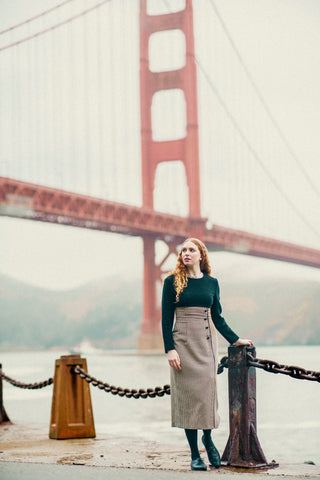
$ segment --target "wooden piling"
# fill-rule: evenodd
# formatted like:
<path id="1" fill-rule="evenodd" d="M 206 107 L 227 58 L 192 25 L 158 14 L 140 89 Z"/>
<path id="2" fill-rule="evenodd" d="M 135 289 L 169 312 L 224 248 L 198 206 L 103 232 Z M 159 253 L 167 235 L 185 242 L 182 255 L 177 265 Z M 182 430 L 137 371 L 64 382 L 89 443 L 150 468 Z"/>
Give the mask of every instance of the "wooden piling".
<path id="1" fill-rule="evenodd" d="M 86 359 L 82 359 L 80 355 L 66 355 L 55 361 L 55 366 L 54 385 L 53 392 L 50 427 L 49 438 L 56 439 L 89 438 L 95 437 L 95 431 L 90 391 L 89 384 L 78 375 L 74 373 L 72 368 L 78 365 L 87 372 L 87 364 Z"/>
<path id="2" fill-rule="evenodd" d="M 12 423 L 9 418 L 5 410 L 3 403 L 3 383 L 1 373 L 2 375 L 2 364 L 0 364 L 0 424 L 7 423 Z"/>
<path id="3" fill-rule="evenodd" d="M 247 350 L 254 358 L 256 355 L 254 347 L 246 346 L 237 347 L 232 345 L 228 350 L 228 377 L 229 399 L 229 426 L 230 432 L 228 441 L 221 459 L 221 464 L 226 466 L 248 468 L 267 468 L 278 466 L 275 462 L 268 463 L 261 447 L 257 434 L 256 407 L 256 372 L 255 368 L 247 365 Z"/>

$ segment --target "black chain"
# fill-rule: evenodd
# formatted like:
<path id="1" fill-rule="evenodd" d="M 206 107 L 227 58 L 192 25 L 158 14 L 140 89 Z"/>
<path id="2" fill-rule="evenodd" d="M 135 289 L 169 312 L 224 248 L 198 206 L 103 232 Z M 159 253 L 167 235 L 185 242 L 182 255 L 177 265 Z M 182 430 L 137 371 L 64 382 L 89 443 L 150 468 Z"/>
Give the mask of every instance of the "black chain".
<path id="1" fill-rule="evenodd" d="M 228 368 L 228 357 L 226 356 L 221 359 L 219 364 L 218 365 L 217 374 L 219 374 L 223 373 L 224 369 L 224 368 Z"/>
<path id="2" fill-rule="evenodd" d="M 0 378 L 1 378 L 16 387 L 24 389 L 32 389 L 32 390 L 36 389 L 40 389 L 52 384 L 53 384 L 53 378 L 49 378 L 49 379 L 38 383 L 34 383 L 30 384 L 22 383 L 12 379 L 1 372 L 0 373 Z"/>
<path id="3" fill-rule="evenodd" d="M 72 368 L 73 372 L 78 375 L 87 382 L 100 389 L 106 392 L 110 392 L 114 395 L 124 396 L 128 398 L 136 398 L 134 399 L 143 398 L 155 398 L 156 396 L 161 397 L 165 395 L 165 394 L 170 395 L 170 385 L 165 385 L 162 387 L 148 388 L 147 390 L 141 389 L 138 390 L 119 387 L 105 383 L 95 378 L 90 375 L 77 365 L 77 366 Z"/>
<path id="4" fill-rule="evenodd" d="M 301 379 L 320 382 L 320 372 L 315 371 L 307 370 L 301 367 L 284 365 L 285 364 L 280 364 L 274 361 L 270 360 L 255 358 L 249 353 L 247 351 L 248 365 L 259 368 L 271 373 L 278 373 L 290 376 L 297 379 Z"/>
<path id="5" fill-rule="evenodd" d="M 122 397 L 133 398 L 137 399 L 142 398 L 144 399 L 150 397 L 150 398 L 161 397 L 165 395 L 165 394 L 170 395 L 171 391 L 170 389 L 170 385 L 165 385 L 162 387 L 148 388 L 147 390 L 141 389 L 138 390 L 119 387 L 114 386 L 97 379 L 86 372 L 78 365 L 72 368 L 72 372 L 78 375 L 87 382 L 93 386 L 105 391 L 106 392 L 110 392 L 114 395 L 118 395 Z M 224 369 L 228 367 L 228 357 L 223 357 L 218 367 L 218 374 L 222 373 Z"/>
<path id="6" fill-rule="evenodd" d="M 141 389 L 138 390 L 119 387 L 100 381 L 90 375 L 78 366 L 72 368 L 72 371 L 77 374 L 86 381 L 106 392 L 110 392 L 114 395 L 125 396 L 128 398 L 152 398 L 165 396 L 165 394 L 170 395 L 170 385 L 165 385 L 162 387 L 148 388 L 147 390 Z M 308 370 L 301 367 L 284 365 L 271 360 L 255 358 L 247 351 L 248 366 L 259 368 L 271 373 L 278 373 L 290 376 L 297 379 L 302 379 L 319 382 L 320 384 L 320 372 Z M 0 370 L 0 378 L 19 388 L 26 389 L 40 389 L 50 385 L 54 382 L 53 378 L 37 383 L 28 384 L 17 381 L 7 376 Z M 224 356 L 221 360 L 217 369 L 217 373 L 220 374 L 228 367 L 228 357 Z"/>
<path id="7" fill-rule="evenodd" d="M 114 395 L 125 396 L 128 398 L 145 398 L 149 397 L 152 398 L 165 396 L 165 394 L 170 395 L 170 385 L 165 385 L 162 387 L 148 388 L 147 390 L 141 389 L 138 390 L 134 389 L 124 389 L 121 387 L 116 387 L 107 383 L 102 382 L 91 376 L 78 366 L 76 366 L 72 371 L 88 382 L 102 390 L 110 392 Z M 7 376 L 0 370 L 0 378 L 6 381 L 16 387 L 24 389 L 40 389 L 53 384 L 53 378 L 37 383 L 28 384 L 17 381 Z M 218 374 L 222 373 L 225 367 L 227 368 L 228 357 L 223 357 L 220 364 L 218 366 Z"/>

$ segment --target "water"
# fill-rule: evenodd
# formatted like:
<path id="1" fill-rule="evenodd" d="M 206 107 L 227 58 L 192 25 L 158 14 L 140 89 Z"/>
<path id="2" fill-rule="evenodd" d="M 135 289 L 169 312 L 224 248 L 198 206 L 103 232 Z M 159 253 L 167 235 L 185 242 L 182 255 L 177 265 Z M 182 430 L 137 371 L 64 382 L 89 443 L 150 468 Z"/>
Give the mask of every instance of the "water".
<path id="1" fill-rule="evenodd" d="M 271 374 L 257 369 L 257 417 L 258 437 L 268 461 L 274 459 L 282 463 L 301 463 L 311 460 L 320 465 L 320 412 L 319 405 L 320 385 L 316 382 L 298 380 L 282 375 Z M 103 438 L 107 435 L 126 436 L 154 441 L 183 448 L 187 446 L 183 430 L 170 428 L 170 396 L 152 399 L 130 399 L 118 397 L 91 387 L 92 401 L 97 437 Z M 97 378 L 117 386 L 132 388 L 145 388 L 159 386 L 169 383 L 169 370 L 165 355 L 147 355 L 106 353 L 83 355 L 87 359 L 89 372 Z M 49 430 L 52 392 L 52 386 L 39 390 L 21 390 L 4 381 L 4 404 L 9 417 L 14 423 L 23 425 L 34 424 L 42 425 Z M 54 360 L 67 352 L 25 352 L 21 353 L 1 352 L 0 357 L 4 371 L 8 376 L 23 382 L 39 382 L 54 375 Z M 290 365 L 296 365 L 309 369 L 319 371 L 320 346 L 257 347 L 257 357 L 270 359 Z M 220 451 L 224 449 L 228 436 L 228 409 L 227 372 L 218 376 L 220 427 L 214 432 L 215 442 Z M 226 353 L 222 351 L 220 357 Z"/>

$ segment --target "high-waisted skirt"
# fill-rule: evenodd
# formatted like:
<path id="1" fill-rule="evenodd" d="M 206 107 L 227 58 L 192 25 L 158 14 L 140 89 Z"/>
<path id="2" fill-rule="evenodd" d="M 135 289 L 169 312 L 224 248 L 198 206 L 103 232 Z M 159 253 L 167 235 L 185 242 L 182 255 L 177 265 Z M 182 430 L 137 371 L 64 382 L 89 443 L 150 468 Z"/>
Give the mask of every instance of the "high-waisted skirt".
<path id="1" fill-rule="evenodd" d="M 200 307 L 177 307 L 176 312 L 176 318 L 173 330 L 173 336 L 175 347 L 180 357 L 182 369 L 180 371 L 170 368 L 171 380 L 171 402 L 172 426 L 187 429 L 209 429 L 218 428 L 219 422 L 217 392 L 217 368 L 218 364 L 217 353 L 217 337 L 216 330 L 211 318 L 210 308 Z"/>

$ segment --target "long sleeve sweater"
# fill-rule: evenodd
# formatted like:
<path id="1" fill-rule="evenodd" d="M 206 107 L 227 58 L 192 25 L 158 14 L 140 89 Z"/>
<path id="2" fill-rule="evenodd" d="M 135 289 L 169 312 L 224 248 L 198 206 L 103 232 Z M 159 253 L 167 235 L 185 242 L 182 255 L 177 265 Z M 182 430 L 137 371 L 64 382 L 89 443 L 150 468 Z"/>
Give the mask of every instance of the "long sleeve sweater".
<path id="1" fill-rule="evenodd" d="M 174 286 L 174 276 L 171 275 L 165 279 L 163 288 L 162 299 L 162 329 L 164 345 L 166 353 L 175 348 L 172 331 L 174 320 L 174 315 L 176 307 L 203 307 L 210 308 L 212 320 L 215 326 L 222 336 L 231 344 L 235 343 L 239 338 L 237 334 L 230 328 L 221 314 L 222 310 L 220 302 L 220 293 L 218 280 L 206 274 L 204 274 L 202 278 L 198 279 L 189 278 L 187 286 L 180 295 L 179 302 L 176 302 L 176 292 Z"/>

